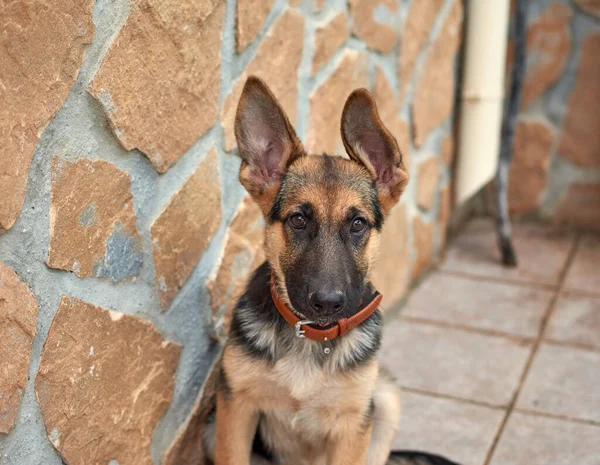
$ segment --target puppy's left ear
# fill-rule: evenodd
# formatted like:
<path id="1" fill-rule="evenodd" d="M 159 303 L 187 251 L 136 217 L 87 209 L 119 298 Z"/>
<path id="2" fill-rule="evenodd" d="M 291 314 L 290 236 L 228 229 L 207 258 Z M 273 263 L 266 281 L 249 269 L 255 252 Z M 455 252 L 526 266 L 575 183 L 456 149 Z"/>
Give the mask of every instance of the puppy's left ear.
<path id="1" fill-rule="evenodd" d="M 346 150 L 351 159 L 365 167 L 371 174 L 376 184 L 378 199 L 385 214 L 388 214 L 399 199 L 408 181 L 408 174 L 403 164 L 401 152 L 395 139 L 389 131 L 383 124 L 378 114 L 374 99 L 366 89 L 357 89 L 348 97 L 342 113 L 341 129 L 342 139 Z"/>

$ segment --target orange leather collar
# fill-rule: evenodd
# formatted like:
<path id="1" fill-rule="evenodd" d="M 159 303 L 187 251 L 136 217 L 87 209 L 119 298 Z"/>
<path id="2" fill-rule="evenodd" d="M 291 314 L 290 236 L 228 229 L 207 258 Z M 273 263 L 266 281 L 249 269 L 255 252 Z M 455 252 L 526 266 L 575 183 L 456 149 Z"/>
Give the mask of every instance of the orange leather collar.
<path id="1" fill-rule="evenodd" d="M 344 335 L 370 317 L 378 308 L 382 299 L 382 295 L 378 292 L 375 293 L 375 297 L 364 307 L 351 317 L 341 319 L 332 326 L 326 329 L 318 329 L 309 325 L 313 322 L 306 320 L 302 320 L 294 314 L 280 297 L 276 289 L 273 276 L 271 282 L 271 293 L 273 301 L 278 311 L 286 321 L 290 325 L 296 329 L 296 336 L 303 338 L 305 337 L 312 340 L 322 342 L 330 340 Z"/>

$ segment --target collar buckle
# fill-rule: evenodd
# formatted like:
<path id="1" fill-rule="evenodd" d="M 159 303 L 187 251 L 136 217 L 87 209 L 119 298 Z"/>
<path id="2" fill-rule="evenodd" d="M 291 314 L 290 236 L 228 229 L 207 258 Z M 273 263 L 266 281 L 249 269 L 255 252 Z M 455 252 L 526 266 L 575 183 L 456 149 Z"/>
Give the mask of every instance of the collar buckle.
<path id="1" fill-rule="evenodd" d="M 305 330 L 302 330 L 300 326 L 305 325 L 313 324 L 315 322 L 308 320 L 301 320 L 297 322 L 296 322 L 294 328 L 295 326 L 295 333 L 296 337 L 301 338 L 305 338 Z"/>

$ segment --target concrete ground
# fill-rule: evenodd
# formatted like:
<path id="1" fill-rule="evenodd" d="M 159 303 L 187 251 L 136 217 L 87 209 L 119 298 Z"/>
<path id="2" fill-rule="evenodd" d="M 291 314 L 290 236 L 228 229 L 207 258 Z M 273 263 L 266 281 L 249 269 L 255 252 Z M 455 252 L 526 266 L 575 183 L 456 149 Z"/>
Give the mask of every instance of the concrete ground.
<path id="1" fill-rule="evenodd" d="M 516 225 L 514 233 L 519 266 L 515 269 L 505 269 L 499 263 L 492 219 L 475 219 L 451 242 L 444 262 L 412 292 L 405 307 L 387 322 L 381 356 L 382 364 L 392 371 L 403 391 L 403 414 L 395 448 L 424 450 L 441 454 L 464 465 L 600 465 L 600 236 L 564 234 L 540 225 Z"/>

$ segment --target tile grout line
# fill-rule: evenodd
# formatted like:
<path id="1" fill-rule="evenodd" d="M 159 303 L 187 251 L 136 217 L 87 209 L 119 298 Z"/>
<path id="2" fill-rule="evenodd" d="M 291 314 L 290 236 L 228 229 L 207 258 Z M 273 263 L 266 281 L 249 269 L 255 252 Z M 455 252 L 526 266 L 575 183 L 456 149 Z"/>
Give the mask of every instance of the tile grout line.
<path id="1" fill-rule="evenodd" d="M 445 329 L 450 329 L 487 336 L 508 340 L 521 344 L 529 344 L 535 342 L 537 336 L 528 336 L 515 334 L 504 331 L 475 327 L 461 324 L 435 320 L 427 318 L 408 315 L 404 315 L 401 313 L 395 318 L 397 319 L 404 320 L 411 323 L 437 327 Z"/>
<path id="2" fill-rule="evenodd" d="M 600 427 L 600 422 L 597 421 L 578 418 L 558 414 L 554 414 L 540 411 L 529 409 L 517 408 L 512 409 L 519 413 L 525 414 L 531 416 L 542 417 L 564 421 L 567 421 L 572 423 L 583 424 L 596 427 Z"/>
<path id="3" fill-rule="evenodd" d="M 554 284 L 529 281 L 524 281 L 514 278 L 507 278 L 495 276 L 491 276 L 472 273 L 450 269 L 439 268 L 438 272 L 442 274 L 477 281 L 508 285 L 513 285 L 519 287 L 534 288 L 539 290 L 543 290 L 551 292 L 555 292 L 560 286 L 562 277 L 560 278 L 558 283 Z"/>
<path id="4" fill-rule="evenodd" d="M 466 398 L 458 397 L 453 395 L 409 387 L 399 384 L 398 387 L 404 392 L 446 400 L 454 401 L 460 403 L 483 407 L 495 410 L 506 410 L 508 406 L 490 403 Z"/>
<path id="5" fill-rule="evenodd" d="M 564 286 L 568 270 L 570 269 L 580 243 L 580 235 L 576 235 L 574 239 L 568 254 L 567 259 L 560 274 L 559 283 L 556 287 L 540 324 L 538 335 L 535 340 L 530 354 L 520 377 L 519 382 L 510 402 L 496 434 L 490 447 L 483 465 L 489 465 L 508 421 L 514 409 L 528 373 L 539 348 L 544 338 L 544 335 L 550 319 L 554 311 L 558 299 Z"/>

